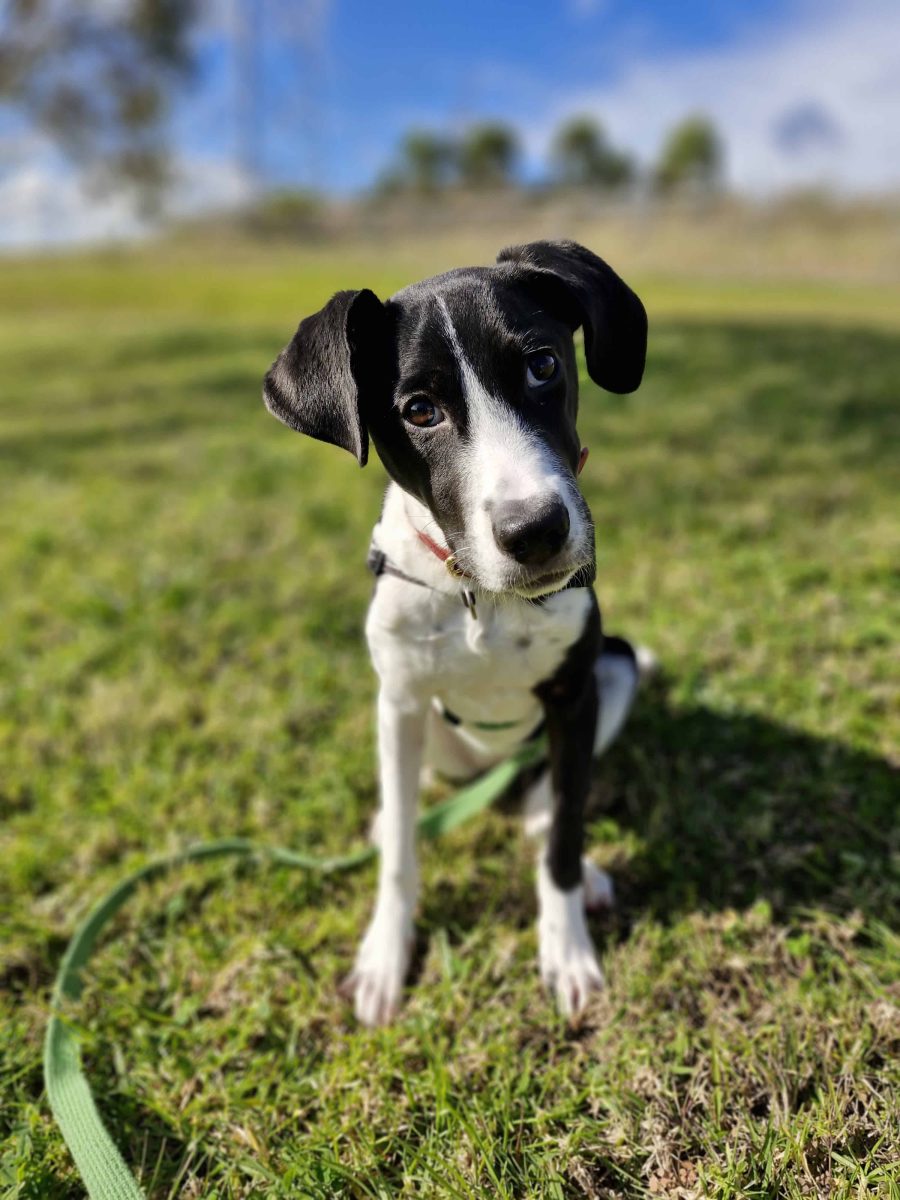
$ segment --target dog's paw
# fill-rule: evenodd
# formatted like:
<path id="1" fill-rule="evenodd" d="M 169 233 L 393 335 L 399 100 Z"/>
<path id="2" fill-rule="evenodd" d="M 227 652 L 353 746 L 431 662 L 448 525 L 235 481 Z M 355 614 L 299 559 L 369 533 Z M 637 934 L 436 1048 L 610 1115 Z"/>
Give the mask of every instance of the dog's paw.
<path id="1" fill-rule="evenodd" d="M 412 919 L 404 914 L 376 912 L 359 948 L 354 967 L 342 990 L 353 999 L 356 1017 L 363 1025 L 372 1026 L 387 1024 L 395 1018 L 400 1008 L 405 980 L 409 966 L 413 943 Z"/>
<path id="2" fill-rule="evenodd" d="M 609 874 L 597 866 L 589 858 L 582 858 L 582 872 L 584 892 L 584 907 L 587 912 L 596 912 L 612 908 L 615 904 L 615 895 L 613 883 Z"/>
<path id="3" fill-rule="evenodd" d="M 637 645 L 635 649 L 635 655 L 641 682 L 649 680 L 661 673 L 661 665 L 659 660 L 651 649 L 643 645 Z"/>
<path id="4" fill-rule="evenodd" d="M 592 995 L 603 988 L 604 980 L 587 926 L 584 912 L 585 894 L 580 887 L 569 893 L 558 892 L 551 903 L 543 905 L 538 924 L 539 956 L 541 976 L 545 985 L 553 994 L 560 1012 L 567 1017 L 577 1016 L 587 1005 Z"/>
<path id="5" fill-rule="evenodd" d="M 592 996 L 604 988 L 604 978 L 589 936 L 586 931 L 584 938 L 560 938 L 557 932 L 540 930 L 540 969 L 544 984 L 554 995 L 558 1009 L 565 1017 L 575 1017 L 584 1010 Z"/>

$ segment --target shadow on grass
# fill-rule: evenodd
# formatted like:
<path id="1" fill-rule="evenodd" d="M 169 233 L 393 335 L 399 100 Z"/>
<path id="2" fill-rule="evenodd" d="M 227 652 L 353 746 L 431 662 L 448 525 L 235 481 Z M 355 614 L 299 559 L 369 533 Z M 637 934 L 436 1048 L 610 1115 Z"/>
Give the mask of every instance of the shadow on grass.
<path id="1" fill-rule="evenodd" d="M 728 385 L 709 407 L 704 432 L 725 428 L 729 431 L 763 432 L 792 454 L 803 442 L 824 444 L 839 460 L 846 455 L 851 462 L 887 463 L 891 456 L 891 442 L 897 431 L 896 374 L 900 361 L 900 343 L 893 332 L 804 322 L 714 322 L 692 323 L 661 321 L 649 346 L 647 382 L 663 389 L 662 400 L 671 397 L 673 406 L 718 383 Z M 621 407 L 640 403 L 641 391 L 616 403 Z"/>
<path id="2" fill-rule="evenodd" d="M 780 464 L 783 450 L 803 444 L 827 444 L 832 461 L 868 469 L 894 462 L 892 434 L 896 429 L 897 337 L 891 332 L 806 322 L 683 322 L 670 319 L 655 326 L 644 387 L 637 397 L 618 398 L 616 411 L 628 415 L 628 427 L 619 437 L 645 443 L 649 424 L 654 439 L 685 450 L 700 449 L 704 466 L 710 441 L 763 431 L 771 440 L 772 464 Z M 0 432 L 0 455 L 19 470 L 46 469 L 48 457 L 96 467 L 91 458 L 109 443 L 161 444 L 196 429 L 216 429 L 223 421 L 257 415 L 262 426 L 261 376 L 279 347 L 266 332 L 191 328 L 114 339 L 106 351 L 74 373 L 69 351 L 48 362 L 45 354 L 21 361 L 13 393 L 32 394 L 28 412 L 44 412 L 46 425 L 37 433 Z M 725 398 L 718 391 L 700 423 L 686 429 L 682 400 L 725 380 L 730 381 Z M 134 371 L 161 363 L 184 368 L 176 379 L 134 378 Z M 52 399 L 62 378 L 67 402 L 60 409 Z M 50 388 L 48 400 L 34 380 L 46 380 Z M 592 406 L 584 405 L 583 420 L 591 424 Z M 83 391 L 73 402 L 69 383 Z M 95 429 L 80 425 L 96 415 Z M 115 421 L 110 423 L 109 405 L 115 405 Z M 22 401 L 17 399 L 10 412 L 17 413 Z M 599 415 L 608 406 L 593 406 Z"/>
<path id="3" fill-rule="evenodd" d="M 26 433 L 8 436 L 0 439 L 0 463 L 5 460 L 21 469 L 27 464 L 36 467 L 46 468 L 69 462 L 80 454 L 104 454 L 133 450 L 136 444 L 152 445 L 190 431 L 197 425 L 196 415 L 187 413 L 179 414 L 170 413 L 163 416 L 123 421 L 117 424 L 96 423 L 88 428 L 70 428 L 57 431 L 43 430 L 38 433 Z"/>
<path id="4" fill-rule="evenodd" d="M 636 851 L 615 875 L 620 904 L 631 915 L 649 911 L 664 921 L 694 909 L 741 908 L 763 898 L 782 919 L 804 908 L 819 907 L 843 913 L 858 909 L 866 916 L 889 924 L 897 920 L 900 897 L 891 867 L 900 801 L 900 774 L 890 762 L 837 741 L 808 735 L 758 715 L 720 714 L 704 707 L 674 709 L 668 705 L 662 681 L 641 699 L 622 739 L 597 768 L 588 821 L 602 838 L 633 835 Z"/>
<path id="5" fill-rule="evenodd" d="M 673 709 L 667 701 L 664 682 L 657 682 L 642 696 L 620 742 L 597 764 L 587 816 L 588 850 L 614 845 L 611 868 L 618 896 L 616 924 L 620 931 L 644 913 L 666 922 L 698 909 L 744 908 L 764 898 L 780 920 L 816 906 L 841 914 L 856 910 L 890 926 L 900 917 L 900 892 L 892 866 L 900 807 L 900 773 L 890 762 L 833 740 L 814 737 L 756 715 L 722 714 L 703 707 Z M 464 894 L 445 881 L 438 895 L 425 896 L 426 916 L 463 930 L 491 916 L 516 927 L 529 925 L 535 913 L 531 869 L 515 869 L 512 846 L 485 847 L 485 854 L 497 852 L 506 868 L 502 886 L 480 865 L 468 879 Z M 517 811 L 521 796 L 512 796 L 501 805 L 510 815 Z"/>

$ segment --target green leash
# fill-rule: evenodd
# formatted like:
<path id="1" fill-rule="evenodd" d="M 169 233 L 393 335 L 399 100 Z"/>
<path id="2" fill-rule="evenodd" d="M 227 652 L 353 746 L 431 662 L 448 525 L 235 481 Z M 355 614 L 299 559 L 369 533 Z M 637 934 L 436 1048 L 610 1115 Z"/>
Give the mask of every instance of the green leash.
<path id="1" fill-rule="evenodd" d="M 51 1002 L 51 1014 L 44 1041 L 44 1080 L 50 1106 L 91 1200 L 144 1200 L 144 1195 L 103 1123 L 81 1063 L 79 1037 L 62 1015 L 63 1002 L 76 1000 L 81 993 L 82 973 L 107 925 L 141 884 L 184 864 L 226 857 L 264 856 L 275 864 L 328 874 L 352 870 L 373 858 L 377 852 L 373 845 L 344 856 L 321 858 L 275 847 L 264 847 L 245 839 L 228 839 L 193 846 L 173 855 L 151 862 L 128 876 L 96 904 L 71 939 L 57 974 Z M 485 808 L 506 791 L 523 769 L 537 762 L 546 753 L 543 739 L 523 744 L 514 755 L 468 787 L 423 814 L 418 823 L 419 833 L 432 839 L 456 827 Z"/>

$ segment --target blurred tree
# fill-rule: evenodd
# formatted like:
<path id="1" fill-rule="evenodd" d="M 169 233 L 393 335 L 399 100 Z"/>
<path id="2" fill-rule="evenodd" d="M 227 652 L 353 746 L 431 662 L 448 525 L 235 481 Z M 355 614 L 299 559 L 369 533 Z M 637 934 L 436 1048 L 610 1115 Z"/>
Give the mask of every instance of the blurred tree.
<path id="1" fill-rule="evenodd" d="M 448 139 L 438 134 L 424 130 L 413 130 L 405 136 L 401 149 L 402 158 L 401 173 L 406 182 L 421 192 L 433 192 L 450 181 L 455 163 L 454 147 Z"/>
<path id="2" fill-rule="evenodd" d="M 596 186 L 611 189 L 628 184 L 634 178 L 634 165 L 629 155 L 610 146 L 603 126 L 589 116 L 575 116 L 556 132 L 551 149 L 551 157 L 561 182 L 571 186 Z"/>
<path id="3" fill-rule="evenodd" d="M 708 191 L 716 189 L 721 182 L 723 159 L 722 143 L 714 126 L 705 116 L 697 115 L 686 119 L 670 131 L 664 143 L 654 174 L 656 186 L 663 192 L 687 187 Z"/>
<path id="4" fill-rule="evenodd" d="M 369 198 L 376 201 L 394 197 L 401 194 L 407 190 L 409 183 L 407 176 L 401 167 L 391 165 L 382 171 L 376 178 L 369 194 Z"/>
<path id="5" fill-rule="evenodd" d="M 519 155 L 519 143 L 515 131 L 505 125 L 497 123 L 486 123 L 472 127 L 464 136 L 458 149 L 458 167 L 463 183 L 477 187 L 504 185 L 510 183 Z"/>
<path id="6" fill-rule="evenodd" d="M 243 217 L 244 227 L 257 236 L 268 238 L 306 238 L 324 235 L 328 210 L 327 204 L 319 194 L 303 189 L 279 189 L 268 193 L 248 207 Z"/>
<path id="7" fill-rule="evenodd" d="M 66 156 L 89 169 L 95 180 L 131 183 L 147 198 L 157 192 L 165 179 L 167 155 L 164 123 L 168 96 L 176 84 L 189 78 L 195 65 L 188 37 L 197 13 L 196 0 L 7 0 L 0 12 L 0 101 L 21 113 L 25 120 L 47 134 Z"/>

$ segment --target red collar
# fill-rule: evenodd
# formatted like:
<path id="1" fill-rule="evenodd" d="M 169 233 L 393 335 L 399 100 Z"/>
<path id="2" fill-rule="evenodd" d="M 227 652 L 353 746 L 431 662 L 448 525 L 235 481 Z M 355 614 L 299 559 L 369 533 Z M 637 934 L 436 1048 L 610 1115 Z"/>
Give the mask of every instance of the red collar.
<path id="1" fill-rule="evenodd" d="M 417 529 L 416 534 L 423 545 L 442 561 L 451 575 L 457 578 L 471 578 L 468 573 L 462 570 L 456 563 L 455 555 L 448 549 L 435 542 L 429 535 Z"/>
<path id="2" fill-rule="evenodd" d="M 451 551 L 443 547 L 436 542 L 427 534 L 419 530 L 415 530 L 420 541 L 437 557 L 444 563 L 451 557 Z"/>

